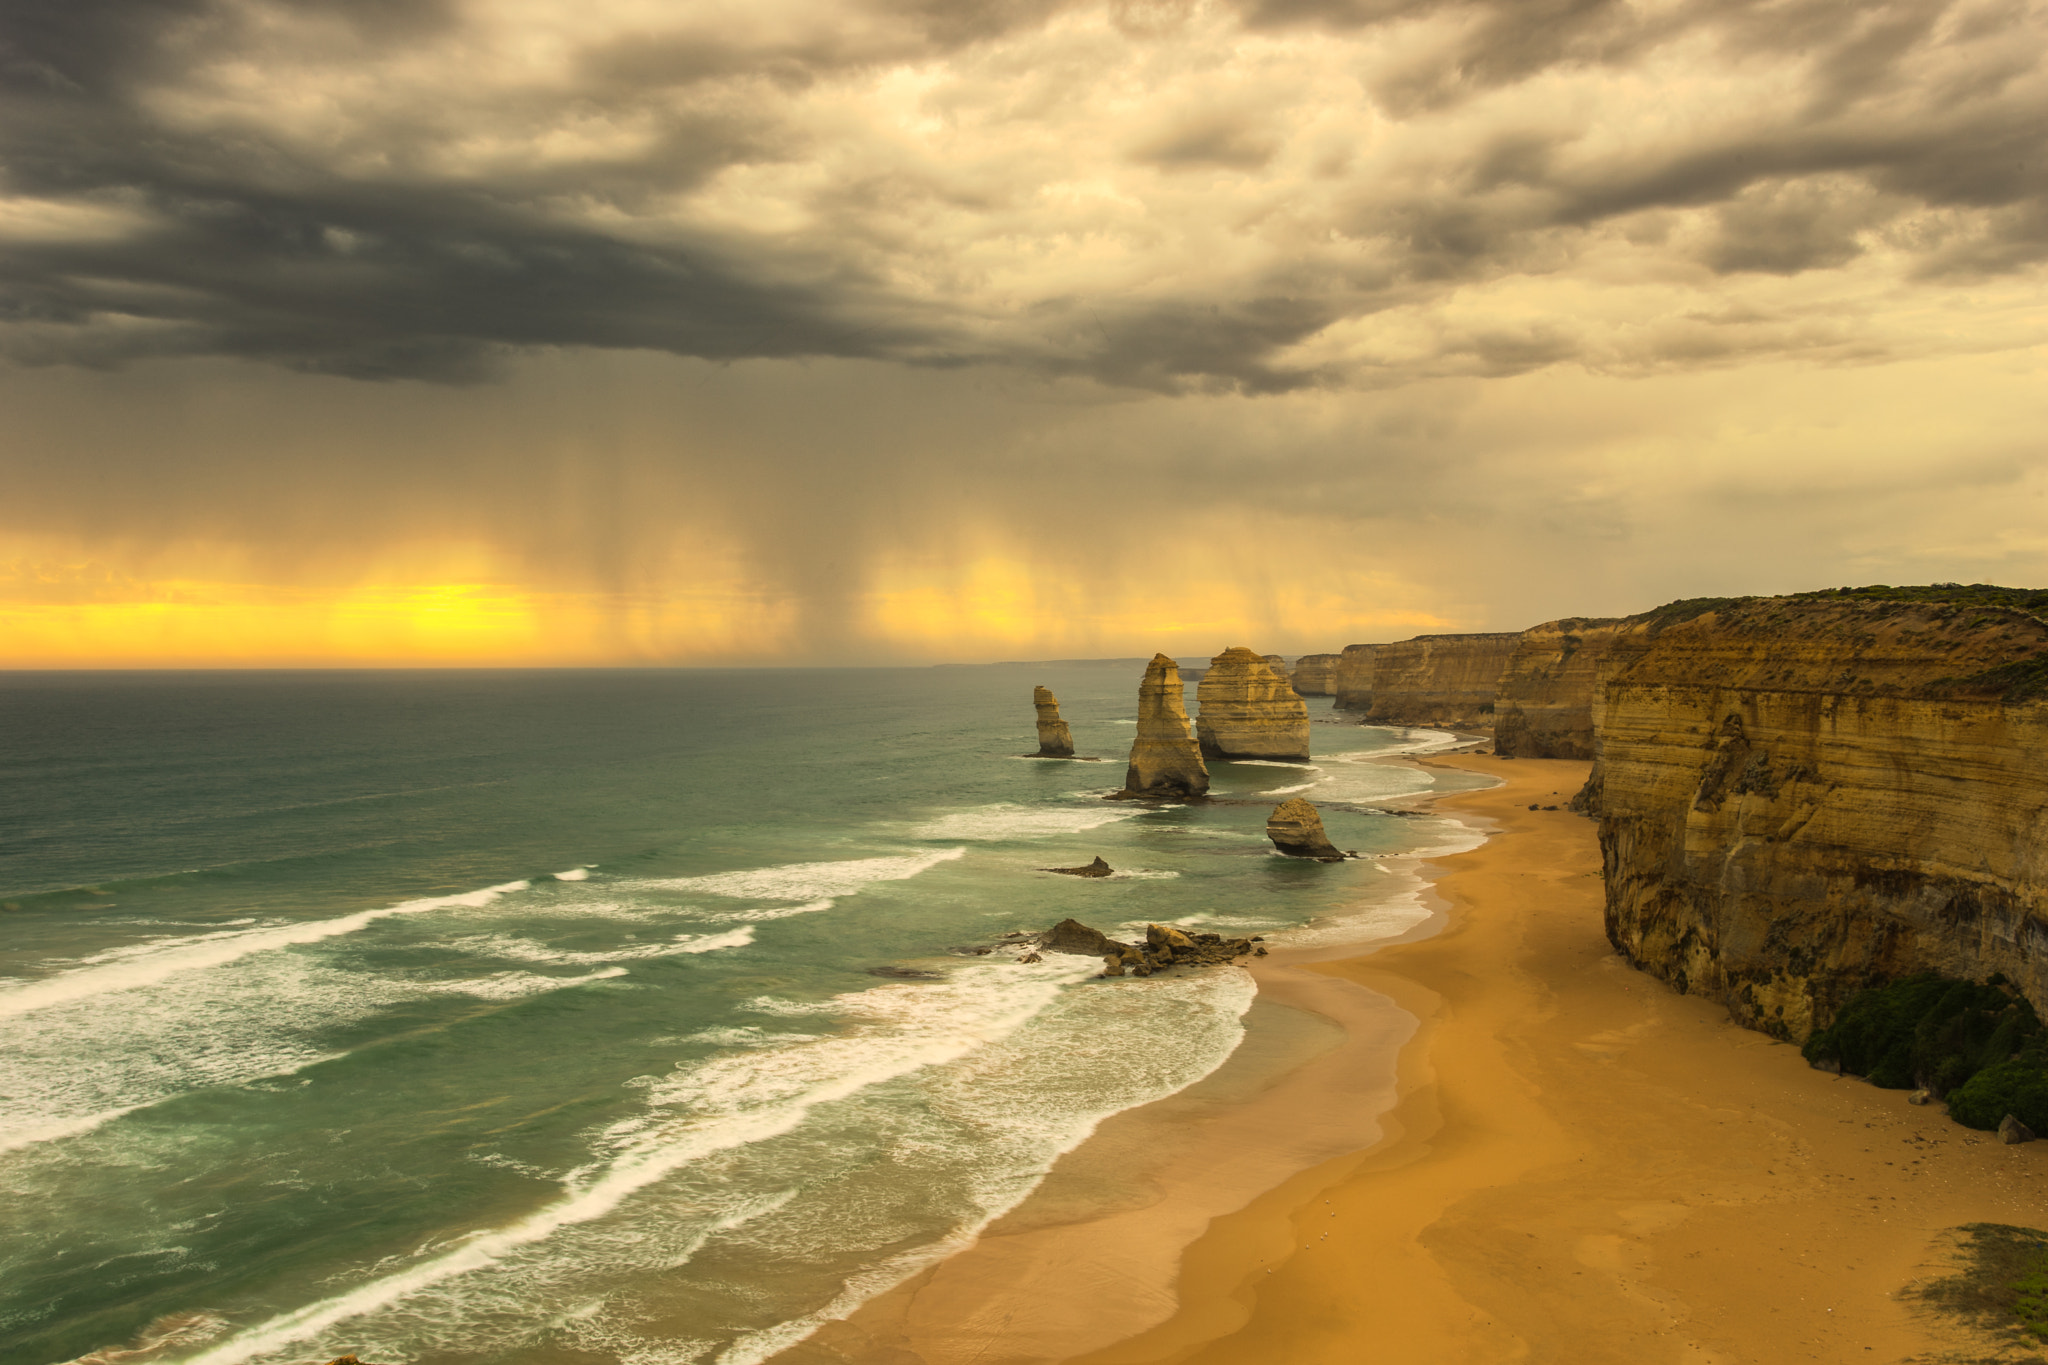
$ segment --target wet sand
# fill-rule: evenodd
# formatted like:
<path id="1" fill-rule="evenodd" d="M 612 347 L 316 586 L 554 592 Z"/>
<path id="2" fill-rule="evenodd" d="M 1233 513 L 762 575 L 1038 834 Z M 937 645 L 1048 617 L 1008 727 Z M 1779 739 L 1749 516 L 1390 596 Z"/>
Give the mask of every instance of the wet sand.
<path id="1" fill-rule="evenodd" d="M 1344 957 L 1303 953 L 1265 959 L 1247 1055 L 1183 1095 L 1115 1117 L 979 1242 L 776 1358 L 787 1365 L 1017 1365 L 1065 1360 L 1085 1365 L 1551 1361 L 1714 1364 L 1936 1358 L 1966 1343 L 1896 1293 L 1940 1268 L 1940 1234 L 1968 1221 L 2048 1225 L 2048 1142 L 2007 1147 L 1887 1091 L 1810 1070 L 1794 1048 L 1733 1026 L 1714 1004 L 1678 995 L 1620 963 L 1604 940 L 1595 826 L 1560 807 L 1584 779 L 1586 764 L 1463 756 L 1430 760 L 1505 778 L 1505 786 L 1444 799 L 1438 806 L 1494 832 L 1481 849 L 1435 860 L 1443 916 L 1400 941 Z"/>

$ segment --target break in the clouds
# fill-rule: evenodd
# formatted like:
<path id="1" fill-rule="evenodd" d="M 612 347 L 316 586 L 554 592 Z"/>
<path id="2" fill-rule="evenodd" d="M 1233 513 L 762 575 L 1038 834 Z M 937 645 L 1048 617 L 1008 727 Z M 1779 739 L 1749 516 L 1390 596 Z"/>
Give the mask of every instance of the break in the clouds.
<path id="1" fill-rule="evenodd" d="M 1562 364 L 1629 376 L 1787 356 L 1860 364 L 2032 341 L 1998 310 L 1966 327 L 1943 315 L 1961 293 L 1998 305 L 2048 257 L 2048 10 L 2024 0 L 1493 0 L 1113 0 L 750 0 L 743 4 L 581 0 L 15 0 L 0 19 L 0 347 L 18 363 L 114 366 L 152 357 L 227 356 L 352 377 L 477 380 L 526 350 L 596 347 L 711 359 L 838 357 L 935 367 L 994 365 L 1151 392 L 1386 388 L 1438 377 L 1511 375 Z"/>

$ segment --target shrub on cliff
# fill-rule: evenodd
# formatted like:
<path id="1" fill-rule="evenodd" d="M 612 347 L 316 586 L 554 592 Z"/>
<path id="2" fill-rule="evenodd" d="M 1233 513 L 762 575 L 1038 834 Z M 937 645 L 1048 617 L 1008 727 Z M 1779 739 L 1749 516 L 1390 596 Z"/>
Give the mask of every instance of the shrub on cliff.
<path id="1" fill-rule="evenodd" d="M 1940 1096 L 1956 1090 L 1984 1070 L 2011 1062 L 2043 1036 L 2043 1026 L 2029 1002 L 2004 990 L 2002 976 L 1982 985 L 1927 974 L 1864 990 L 1850 999 L 1829 1026 L 1812 1034 L 1802 1052 L 1814 1064 L 1833 1062 L 1881 1087 L 1899 1089 L 1923 1086 Z M 1996 1127 L 2003 1110 L 1983 1126 Z"/>

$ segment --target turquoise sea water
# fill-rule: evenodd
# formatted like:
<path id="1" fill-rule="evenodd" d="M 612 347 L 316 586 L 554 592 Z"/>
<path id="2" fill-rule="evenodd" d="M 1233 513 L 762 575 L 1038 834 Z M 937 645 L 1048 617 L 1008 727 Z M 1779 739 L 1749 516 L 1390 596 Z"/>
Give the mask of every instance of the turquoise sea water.
<path id="1" fill-rule="evenodd" d="M 1395 934 L 1421 916 L 1402 856 L 1463 836 L 1450 821 L 1375 813 L 1429 778 L 1371 757 L 1443 744 L 1440 735 L 1318 723 L 1315 765 L 1213 764 L 1217 804 L 1156 808 L 1099 799 L 1122 782 L 1141 664 L 886 670 L 0 675 L 0 1275 L 0 1359 L 284 1363 L 354 1353 L 381 1362 L 753 1363 L 974 1236 L 1107 1115 L 1186 1087 L 1234 1048 L 1253 989 L 1239 970 L 1107 981 L 1093 959 L 961 952 L 1071 915 L 1108 930 L 1153 920 L 1287 939 Z M 1277 858 L 1262 835 L 1266 811 L 1295 792 L 1320 803 L 1335 843 L 1388 859 L 1328 866 Z M 1034 683 L 1056 691 L 1088 763 L 1029 760 Z M 1119 870 L 1107 881 L 1044 874 L 1100 854 Z"/>

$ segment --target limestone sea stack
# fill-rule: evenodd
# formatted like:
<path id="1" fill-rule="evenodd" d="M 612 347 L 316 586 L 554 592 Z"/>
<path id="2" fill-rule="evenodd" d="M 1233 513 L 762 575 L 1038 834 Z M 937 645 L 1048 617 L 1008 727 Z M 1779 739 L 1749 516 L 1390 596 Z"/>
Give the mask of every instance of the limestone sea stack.
<path id="1" fill-rule="evenodd" d="M 1070 727 L 1060 716 L 1057 699 L 1050 690 L 1038 685 L 1034 690 L 1034 704 L 1036 711 L 1036 725 L 1040 757 L 1073 757 L 1074 751 Z"/>
<path id="2" fill-rule="evenodd" d="M 1301 656 L 1296 660 L 1290 680 L 1297 694 L 1305 697 L 1334 695 L 1339 654 L 1314 654 Z"/>
<path id="3" fill-rule="evenodd" d="M 1329 861 L 1342 861 L 1345 855 L 1329 842 L 1316 807 L 1304 798 L 1295 797 L 1277 806 L 1269 816 L 1266 827 L 1268 836 L 1281 852 L 1290 856 Z"/>
<path id="4" fill-rule="evenodd" d="M 1306 705 L 1285 678 L 1276 673 L 1263 658 L 1246 647 L 1232 647 L 1214 658 L 1198 685 L 1197 737 L 1202 755 L 1212 758 L 1307 760 L 1310 750 L 1310 733 Z"/>
<path id="5" fill-rule="evenodd" d="M 1148 665 L 1140 690 L 1137 733 L 1132 747 L 1124 791 L 1125 795 L 1189 798 L 1205 795 L 1209 786 L 1209 774 L 1190 729 L 1183 698 L 1183 686 L 1176 660 L 1157 653 Z"/>

